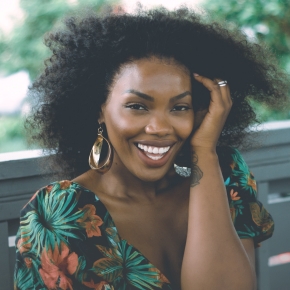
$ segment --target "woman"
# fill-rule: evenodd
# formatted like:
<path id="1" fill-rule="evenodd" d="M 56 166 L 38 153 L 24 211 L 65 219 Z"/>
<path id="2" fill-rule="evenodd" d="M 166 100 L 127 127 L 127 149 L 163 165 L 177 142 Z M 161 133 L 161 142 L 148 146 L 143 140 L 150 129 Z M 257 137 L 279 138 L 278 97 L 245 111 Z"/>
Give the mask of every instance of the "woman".
<path id="1" fill-rule="evenodd" d="M 254 247 L 273 234 L 273 221 L 270 215 L 256 198 L 256 182 L 236 147 L 244 142 L 247 127 L 257 119 L 247 97 L 272 105 L 283 102 L 287 93 L 286 78 L 278 69 L 269 52 L 258 45 L 247 41 L 245 36 L 237 30 L 227 31 L 221 24 L 211 23 L 185 8 L 172 12 L 162 9 L 150 11 L 141 10 L 134 15 L 109 13 L 105 16 L 88 15 L 66 19 L 66 28 L 47 35 L 46 44 L 54 54 L 47 60 L 45 70 L 32 86 L 31 91 L 39 100 L 40 104 L 27 123 L 35 140 L 54 152 L 49 158 L 53 167 L 66 180 L 52 183 L 38 190 L 21 212 L 21 223 L 17 238 L 17 262 L 15 270 L 15 289 L 242 289 L 256 289 Z"/>

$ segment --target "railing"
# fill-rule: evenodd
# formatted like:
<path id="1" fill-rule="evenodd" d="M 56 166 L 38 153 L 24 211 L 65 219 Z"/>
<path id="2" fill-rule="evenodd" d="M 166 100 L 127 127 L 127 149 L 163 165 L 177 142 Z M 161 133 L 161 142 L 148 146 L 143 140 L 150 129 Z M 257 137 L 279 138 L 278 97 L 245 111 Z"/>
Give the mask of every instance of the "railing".
<path id="1" fill-rule="evenodd" d="M 273 216 L 275 221 L 275 229 L 274 236 L 270 239 L 262 243 L 262 247 L 256 250 L 257 272 L 259 290 L 290 290 L 290 121 L 284 121 L 265 124 L 263 129 L 257 134 L 260 146 L 248 151 L 244 151 L 243 154 L 251 170 L 254 174 L 258 184 L 259 199 L 265 206 Z M 0 289 L 7 290 L 13 289 L 13 270 L 15 261 L 15 250 L 14 243 L 15 237 L 19 224 L 19 216 L 20 210 L 36 190 L 52 181 L 47 177 L 40 176 L 39 161 L 48 157 L 41 156 L 41 151 L 30 151 L 4 154 L 0 154 L 0 282 Z M 46 162 L 41 162 L 42 166 Z"/>
<path id="2" fill-rule="evenodd" d="M 257 250 L 257 270 L 259 290 L 290 290 L 290 121 L 285 122 L 276 122 L 265 124 L 264 130 L 259 133 L 261 147 L 242 153 L 246 160 L 257 181 L 258 191 L 258 197 L 272 215 L 275 221 L 275 230 L 272 238 L 262 243 L 262 247 Z"/>

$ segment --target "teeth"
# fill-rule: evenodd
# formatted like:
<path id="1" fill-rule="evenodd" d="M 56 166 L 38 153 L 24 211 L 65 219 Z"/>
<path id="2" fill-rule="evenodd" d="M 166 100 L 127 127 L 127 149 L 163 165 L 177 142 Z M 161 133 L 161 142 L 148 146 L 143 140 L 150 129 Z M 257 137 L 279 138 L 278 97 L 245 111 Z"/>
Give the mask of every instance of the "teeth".
<path id="1" fill-rule="evenodd" d="M 159 150 L 156 146 L 155 148 L 154 146 L 153 151 L 152 153 L 156 154 L 159 153 Z"/>
<path id="2" fill-rule="evenodd" d="M 150 159 L 157 160 L 158 160 L 162 158 L 164 156 L 150 156 L 146 154 L 148 158 L 149 157 Z"/>
<path id="3" fill-rule="evenodd" d="M 138 147 L 148 153 L 159 154 L 163 154 L 167 152 L 170 148 L 170 146 L 164 147 L 158 147 L 148 146 L 141 144 L 138 143 Z M 154 156 L 154 159 L 152 156 L 152 159 L 156 160 L 161 158 L 162 156 L 161 157 L 157 156 Z M 151 159 L 151 156 L 150 157 Z M 158 159 L 155 159 L 156 158 Z"/>

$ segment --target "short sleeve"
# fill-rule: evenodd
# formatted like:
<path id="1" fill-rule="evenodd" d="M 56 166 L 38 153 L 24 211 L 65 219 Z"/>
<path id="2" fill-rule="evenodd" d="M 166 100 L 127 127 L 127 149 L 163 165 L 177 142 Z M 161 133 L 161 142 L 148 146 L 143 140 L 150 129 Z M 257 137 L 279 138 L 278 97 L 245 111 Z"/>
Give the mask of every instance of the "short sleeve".
<path id="1" fill-rule="evenodd" d="M 240 152 L 236 149 L 227 147 L 225 148 L 219 148 L 218 153 L 225 181 L 228 197 L 230 213 L 236 230 L 238 235 L 241 239 L 253 238 L 256 247 L 261 242 L 271 237 L 274 229 L 274 222 L 271 215 L 257 198 L 257 185 L 254 176 L 248 167 Z"/>

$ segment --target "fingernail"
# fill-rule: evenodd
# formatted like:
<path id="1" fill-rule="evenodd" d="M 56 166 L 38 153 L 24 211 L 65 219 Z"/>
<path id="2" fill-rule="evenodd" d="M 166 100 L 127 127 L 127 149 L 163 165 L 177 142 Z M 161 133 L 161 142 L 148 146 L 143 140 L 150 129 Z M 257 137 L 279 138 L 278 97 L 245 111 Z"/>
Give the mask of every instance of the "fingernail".
<path id="1" fill-rule="evenodd" d="M 200 75 L 196 73 L 192 74 L 196 77 Z"/>

